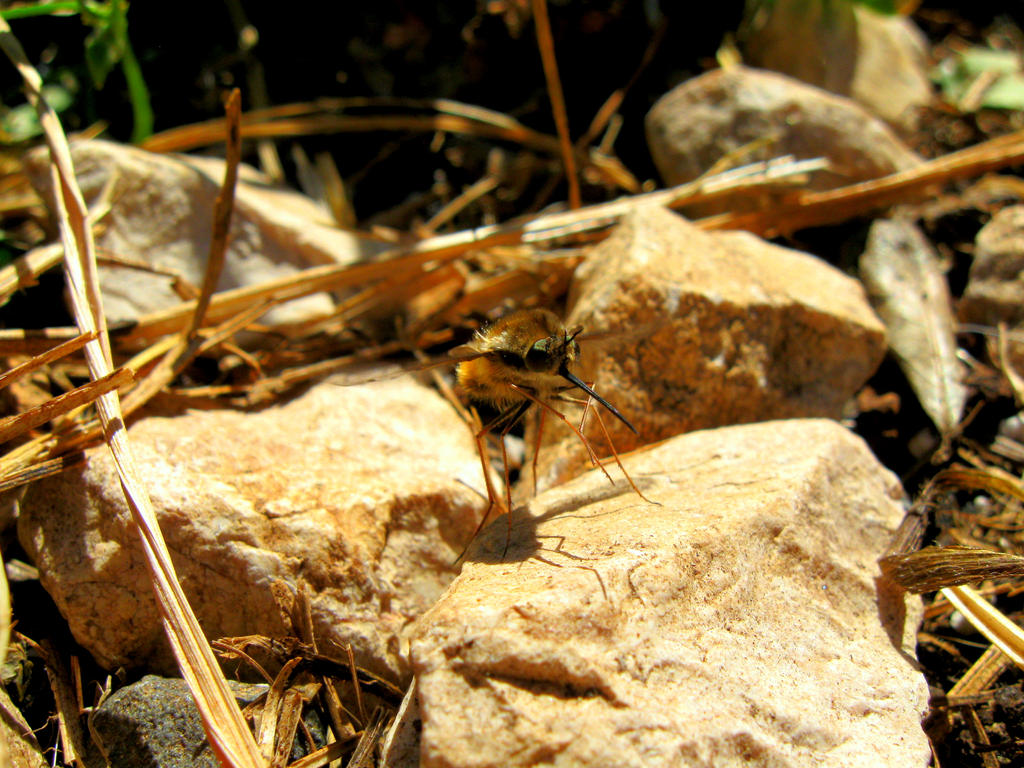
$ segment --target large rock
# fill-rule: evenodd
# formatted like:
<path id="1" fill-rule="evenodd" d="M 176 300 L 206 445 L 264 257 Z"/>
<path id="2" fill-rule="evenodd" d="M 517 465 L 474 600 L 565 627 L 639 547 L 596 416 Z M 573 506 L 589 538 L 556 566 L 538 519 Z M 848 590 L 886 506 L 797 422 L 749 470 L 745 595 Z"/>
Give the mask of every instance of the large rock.
<path id="1" fill-rule="evenodd" d="M 120 688 L 102 702 L 90 715 L 91 752 L 89 765 L 129 766 L 136 768 L 218 768 L 222 765 L 208 743 L 199 712 L 189 688 L 183 680 L 147 675 L 136 682 Z M 267 696 L 269 684 L 249 685 L 229 681 L 229 685 L 238 705 L 244 708 Z M 323 740 L 323 730 L 306 718 L 318 741 Z M 293 753 L 292 760 L 302 757 L 307 752 Z M 102 745 L 102 755 L 96 747 L 97 741 Z"/>
<path id="2" fill-rule="evenodd" d="M 976 236 L 976 246 L 967 284 L 959 308 L 960 318 L 966 322 L 985 326 L 993 335 L 1000 324 L 1019 336 L 1024 330 L 1024 205 L 1014 205 L 998 211 Z M 1012 337 L 1007 346 L 1009 360 L 1019 372 L 1024 372 L 1024 343 Z"/>
<path id="3" fill-rule="evenodd" d="M 691 181 L 725 160 L 731 166 L 788 155 L 801 159 L 826 157 L 829 169 L 812 174 L 805 187 L 812 189 L 829 189 L 911 168 L 922 162 L 884 122 L 853 101 L 776 73 L 738 66 L 709 72 L 685 82 L 660 98 L 645 118 L 648 146 L 662 179 L 670 185 Z M 706 204 L 692 210 L 704 213 L 762 207 L 770 203 L 772 193 L 760 193 L 754 198 L 732 196 L 724 204 Z"/>
<path id="4" fill-rule="evenodd" d="M 256 413 L 209 411 L 174 417 L 146 418 L 128 432 L 180 580 L 207 637 L 291 634 L 289 595 L 307 589 L 316 638 L 328 649 L 352 645 L 360 665 L 396 680 L 406 672 L 401 637 L 410 620 L 431 606 L 454 574 L 454 561 L 473 533 L 483 506 L 480 496 L 468 487 L 484 487 L 471 432 L 437 394 L 408 379 L 358 387 L 319 386 L 294 401 Z M 18 536 L 78 641 L 105 666 L 173 668 L 139 543 L 110 456 L 105 448 L 92 453 L 86 466 L 32 485 L 23 501 Z"/>
<path id="5" fill-rule="evenodd" d="M 762 6 L 744 39 L 745 61 L 754 66 L 776 71 L 839 95 L 851 97 L 887 122 L 905 130 L 913 130 L 919 123 L 920 108 L 934 101 L 934 90 L 930 80 L 927 39 L 908 17 L 898 14 L 883 14 L 856 3 L 813 4 L 797 0 L 777 0 L 769 6 Z"/>
<path id="6" fill-rule="evenodd" d="M 100 265 L 100 280 L 107 320 L 113 322 L 136 319 L 139 315 L 180 304 L 182 297 L 178 283 L 182 278 L 195 289 L 202 284 L 210 249 L 214 204 L 224 177 L 224 161 L 208 158 L 160 155 L 102 140 L 74 143 L 72 153 L 76 175 L 88 206 L 101 209 L 108 204 L 110 209 L 96 230 L 99 255 L 107 258 Z M 251 167 L 241 165 L 224 267 L 217 289 L 226 290 L 285 276 L 310 266 L 358 261 L 381 250 L 379 245 L 337 228 L 313 201 L 293 191 L 277 188 Z M 289 302 L 268 312 L 267 322 L 286 322 L 333 310 L 331 297 L 323 294 Z M 46 149 L 38 149 L 26 155 L 25 170 L 46 200 L 52 196 Z M 109 260 L 126 262 L 119 266 Z"/>
<path id="7" fill-rule="evenodd" d="M 626 459 L 627 468 L 658 506 L 611 488 L 597 471 L 542 494 L 515 515 L 511 545 L 502 561 L 506 530 L 503 520 L 490 527 L 444 598 L 422 618 L 411 648 L 420 706 L 406 711 L 422 720 L 420 764 L 426 768 L 536 766 L 780 766 L 816 768 L 925 767 L 931 754 L 919 721 L 927 707 L 928 689 L 912 658 L 921 603 L 886 588 L 875 563 L 902 517 L 899 483 L 854 435 L 830 420 L 793 420 L 704 431 L 686 435 Z"/>
<path id="8" fill-rule="evenodd" d="M 576 273 L 570 294 L 569 325 L 581 324 L 586 331 L 610 332 L 607 338 L 581 342 L 583 357 L 582 374 L 640 430 L 637 437 L 606 412 L 601 415 L 618 450 L 627 450 L 684 432 L 738 423 L 805 416 L 840 418 L 848 401 L 875 370 L 886 350 L 884 328 L 872 311 L 860 283 L 815 257 L 768 243 L 747 233 L 707 233 L 663 208 L 640 209 L 626 217 L 608 239 L 594 247 Z M 571 476 L 587 463 L 586 450 L 575 435 L 549 417 L 545 427 L 545 446 L 539 454 L 538 483 L 542 488 Z M 609 455 L 603 434 L 591 415 L 588 432 L 599 455 Z"/>

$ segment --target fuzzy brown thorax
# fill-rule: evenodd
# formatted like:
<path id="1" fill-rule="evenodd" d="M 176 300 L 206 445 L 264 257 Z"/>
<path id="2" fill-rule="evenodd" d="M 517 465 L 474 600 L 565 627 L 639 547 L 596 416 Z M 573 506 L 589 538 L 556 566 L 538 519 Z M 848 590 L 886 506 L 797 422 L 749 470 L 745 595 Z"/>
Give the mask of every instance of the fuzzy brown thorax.
<path id="1" fill-rule="evenodd" d="M 472 399 L 500 408 L 525 399 L 509 385 L 516 385 L 544 398 L 569 386 L 565 378 L 568 366 L 579 359 L 579 344 L 574 340 L 580 328 L 567 329 L 555 314 L 546 309 L 518 311 L 503 317 L 479 332 L 468 346 L 483 355 L 477 358 L 460 363 L 457 370 L 458 381 Z"/>

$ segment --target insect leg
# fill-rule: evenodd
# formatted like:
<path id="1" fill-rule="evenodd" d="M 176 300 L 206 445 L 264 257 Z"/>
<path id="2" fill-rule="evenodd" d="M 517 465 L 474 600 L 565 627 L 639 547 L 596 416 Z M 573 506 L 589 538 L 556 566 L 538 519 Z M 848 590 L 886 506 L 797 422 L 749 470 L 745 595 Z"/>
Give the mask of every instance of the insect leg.
<path id="1" fill-rule="evenodd" d="M 640 498 L 649 503 L 661 506 L 659 502 L 652 501 L 641 492 L 627 471 L 622 463 L 606 426 L 603 421 L 600 412 L 595 407 L 594 412 L 615 461 L 630 485 Z"/>
<path id="2" fill-rule="evenodd" d="M 539 417 L 536 437 L 533 448 L 532 466 L 533 494 L 535 497 L 537 493 L 537 465 L 543 430 L 546 412 L 543 408 L 539 412 Z"/>
<path id="3" fill-rule="evenodd" d="M 538 398 L 524 388 L 514 384 L 509 384 L 509 387 L 531 401 L 538 404 L 544 409 L 554 415 L 573 430 L 580 439 L 586 448 L 593 463 L 602 470 L 610 482 L 614 485 L 614 481 L 611 477 L 607 470 L 598 458 L 588 440 L 583 433 L 560 412 L 547 403 Z"/>
<path id="4" fill-rule="evenodd" d="M 488 506 L 478 526 L 455 562 L 461 561 L 488 519 L 492 509 L 496 506 L 502 508 L 490 477 L 490 465 L 487 457 L 486 440 L 487 434 L 500 427 L 498 436 L 502 452 L 507 510 L 509 518 L 509 530 L 502 558 L 507 553 L 511 532 L 511 494 L 507 455 L 504 438 L 515 424 L 532 404 L 530 400 L 524 400 L 504 410 L 477 431 L 474 436 L 484 475 L 488 496 Z"/>
<path id="5" fill-rule="evenodd" d="M 627 471 L 622 463 L 599 410 L 595 407 L 593 410 L 614 459 L 627 481 L 640 498 L 652 504 L 660 505 L 661 504 L 649 499 L 641 492 Z M 593 402 L 593 398 L 589 396 L 584 400 L 559 393 L 554 396 L 560 400 L 583 406 L 583 412 L 578 431 L 582 432 L 588 412 Z M 595 463 L 604 470 L 604 467 L 598 459 Z M 594 454 L 591 450 L 591 457 L 594 458 Z"/>

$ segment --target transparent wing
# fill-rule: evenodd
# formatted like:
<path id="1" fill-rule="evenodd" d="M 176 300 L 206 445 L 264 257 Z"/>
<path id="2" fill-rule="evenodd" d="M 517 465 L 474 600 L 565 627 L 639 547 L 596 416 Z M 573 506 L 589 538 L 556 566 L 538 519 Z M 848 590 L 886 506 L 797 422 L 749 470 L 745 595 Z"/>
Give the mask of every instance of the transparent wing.
<path id="1" fill-rule="evenodd" d="M 375 363 L 359 366 L 353 366 L 330 377 L 330 383 L 340 386 L 352 386 L 397 378 L 401 376 L 424 371 L 443 366 L 453 365 L 480 357 L 485 354 L 467 345 L 460 345 L 442 357 L 424 361 L 419 361 L 401 364 L 385 364 Z"/>
<path id="2" fill-rule="evenodd" d="M 582 345 L 593 346 L 614 342 L 621 343 L 637 341 L 650 336 L 671 323 L 671 318 L 660 318 L 628 328 L 621 328 L 601 330 L 589 330 L 584 325 L 584 330 L 576 336 L 576 340 Z"/>

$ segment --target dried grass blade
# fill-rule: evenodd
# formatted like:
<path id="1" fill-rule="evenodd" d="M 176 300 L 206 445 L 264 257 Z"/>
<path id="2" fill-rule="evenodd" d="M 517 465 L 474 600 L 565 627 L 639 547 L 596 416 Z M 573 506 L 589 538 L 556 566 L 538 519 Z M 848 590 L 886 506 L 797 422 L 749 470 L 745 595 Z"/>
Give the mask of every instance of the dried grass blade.
<path id="1" fill-rule="evenodd" d="M 61 343 L 75 339 L 81 335 L 76 327 L 52 327 L 41 329 L 6 329 L 0 330 L 0 355 L 39 355 L 44 354 L 53 348 L 55 342 Z"/>
<path id="2" fill-rule="evenodd" d="M 228 242 L 228 237 L 235 196 L 241 152 L 240 127 L 240 91 L 236 87 L 229 96 L 226 108 L 226 122 L 227 130 L 225 176 L 214 206 L 213 229 L 207 262 L 200 294 L 196 301 L 195 310 L 185 338 L 192 340 L 202 325 L 212 296 L 222 273 Z"/>
<path id="3" fill-rule="evenodd" d="M 29 467 L 0 476 L 0 493 L 4 492 L 41 479 L 47 477 L 58 475 L 75 466 L 84 463 L 86 456 L 85 451 L 76 451 L 57 458 L 34 463 Z"/>
<path id="4" fill-rule="evenodd" d="M 1024 501 L 1024 485 L 1014 476 L 999 471 L 994 467 L 983 469 L 958 467 L 941 471 L 932 481 L 936 487 L 956 488 L 968 490 L 983 490 L 994 493 L 1005 494 L 1020 501 Z"/>
<path id="5" fill-rule="evenodd" d="M 114 372 L 53 398 L 42 404 L 27 411 L 0 419 L 0 443 L 6 442 L 63 414 L 92 402 L 102 395 L 134 381 L 135 372 L 127 368 L 119 368 Z"/>
<path id="6" fill-rule="evenodd" d="M 1010 659 L 995 646 L 989 646 L 983 653 L 961 677 L 947 693 L 948 700 L 960 696 L 970 696 L 978 694 L 990 689 L 1011 664 Z"/>
<path id="7" fill-rule="evenodd" d="M 1001 370 L 1011 386 L 1017 406 L 1024 405 L 1024 377 L 1014 368 L 1009 351 L 1009 334 L 1005 324 L 1000 323 L 997 334 L 998 363 Z"/>
<path id="8" fill-rule="evenodd" d="M 281 703 L 276 732 L 274 738 L 274 747 L 271 762 L 271 768 L 284 768 L 291 753 L 296 734 L 301 718 L 303 703 L 302 695 L 298 690 L 289 689 L 284 695 Z"/>
<path id="9" fill-rule="evenodd" d="M 637 67 L 633 72 L 625 85 L 611 94 L 597 112 L 587 130 L 576 143 L 579 148 L 583 148 L 587 146 L 602 132 L 614 115 L 616 115 L 625 97 L 648 67 L 661 45 L 668 29 L 667 17 L 663 17 L 652 35 Z"/>
<path id="10" fill-rule="evenodd" d="M 988 579 L 1024 577 L 1024 557 L 975 547 L 946 546 L 942 547 L 929 547 L 906 555 L 893 555 L 879 560 L 884 574 L 909 591 L 917 593 L 936 591 L 943 588 L 978 582 Z"/>
<path id="11" fill-rule="evenodd" d="M 773 206 L 771 210 L 719 215 L 700 220 L 699 225 L 711 229 L 743 229 L 767 238 L 809 227 L 838 223 L 925 194 L 930 188 L 1019 164 L 1024 160 L 1024 131 L 1017 131 L 923 163 L 913 168 L 876 179 L 821 192 L 802 192 L 796 202 Z"/>
<path id="12" fill-rule="evenodd" d="M 81 756 L 85 755 L 85 740 L 80 721 L 81 708 L 80 703 L 75 695 L 67 667 L 51 641 L 44 640 L 39 644 L 45 656 L 45 667 L 48 679 L 54 698 L 59 732 L 63 749 L 63 761 L 67 764 L 80 764 Z"/>
<path id="13" fill-rule="evenodd" d="M 424 225 L 423 229 L 432 233 L 451 220 L 474 201 L 488 194 L 497 188 L 501 181 L 501 177 L 496 174 L 488 174 L 468 187 L 443 207 Z"/>
<path id="14" fill-rule="evenodd" d="M 962 710 L 962 715 L 969 731 L 970 737 L 975 749 L 981 758 L 983 768 L 1000 768 L 1001 762 L 992 750 L 992 744 L 987 731 L 978 714 L 977 709 L 973 706 L 968 706 Z"/>
<path id="15" fill-rule="evenodd" d="M 375 764 L 373 758 L 388 721 L 387 712 L 382 708 L 377 708 L 372 715 L 370 724 L 362 733 L 348 764 L 348 768 L 372 768 Z"/>
<path id="16" fill-rule="evenodd" d="M 323 194 L 323 199 L 334 220 L 338 227 L 344 230 L 355 230 L 358 220 L 345 186 L 344 180 L 331 154 L 327 152 L 321 152 L 316 155 L 314 160 L 315 166 L 322 184 Z"/>
<path id="17" fill-rule="evenodd" d="M 60 264 L 63 257 L 62 249 L 59 244 L 55 243 L 35 248 L 20 256 L 11 263 L 0 269 L 0 304 L 5 304 L 17 291 L 25 289 L 37 284 L 39 276 Z"/>
<path id="18" fill-rule="evenodd" d="M 344 755 L 348 748 L 347 743 L 339 742 L 334 742 L 290 764 L 288 768 L 321 768 L 339 759 Z"/>
<path id="19" fill-rule="evenodd" d="M 6 387 L 14 381 L 30 372 L 81 349 L 85 344 L 98 338 L 94 332 L 85 334 L 80 334 L 74 338 L 60 344 L 7 371 L 0 375 L 0 388 Z"/>
<path id="20" fill-rule="evenodd" d="M 957 586 L 943 589 L 942 593 L 950 602 L 972 625 L 1005 654 L 1019 667 L 1024 667 L 1024 632 L 977 592 L 968 586 Z"/>
<path id="21" fill-rule="evenodd" d="M 532 4 L 535 27 L 549 97 L 552 107 L 558 137 L 559 149 L 569 187 L 568 194 L 570 208 L 574 210 L 581 207 L 581 196 L 576 166 L 574 149 L 569 133 L 568 117 L 565 106 L 564 94 L 561 85 L 548 13 L 546 0 L 533 0 Z"/>
<path id="22" fill-rule="evenodd" d="M 10 639 L 11 625 L 11 607 L 9 587 L 6 575 L 6 567 L 3 559 L 2 552 L 0 552 L 0 659 L 7 659 L 7 653 Z M 0 764 L 6 765 L 7 756 L 0 752 Z M 6 751 L 6 738 L 1 738 L 0 748 Z M 7 716 L 7 712 L 0 712 L 0 715 Z"/>
<path id="23" fill-rule="evenodd" d="M 162 538 L 153 509 L 140 479 L 128 440 L 116 393 L 110 392 L 97 399 L 97 407 L 126 498 L 138 528 L 170 645 L 198 706 L 212 749 L 223 765 L 254 767 L 264 764 L 175 575 L 168 550 Z M 6 22 L 0 17 L 0 45 L 24 79 L 26 93 L 37 112 L 50 152 L 50 169 L 55 195 L 58 222 L 65 255 L 65 265 L 76 321 L 81 332 L 100 332 L 100 339 L 86 344 L 86 355 L 93 378 L 99 378 L 111 372 L 112 366 L 95 268 L 95 253 L 83 199 L 75 180 L 69 147 L 56 115 L 41 96 L 41 78 L 28 61 L 21 46 L 13 36 Z"/>
<path id="24" fill-rule="evenodd" d="M 442 236 L 417 244 L 406 252 L 398 251 L 385 254 L 397 258 L 354 265 L 330 265 L 311 268 L 295 274 L 254 285 L 219 292 L 212 297 L 205 322 L 218 323 L 251 306 L 253 302 L 268 298 L 278 301 L 285 301 L 326 290 L 333 290 L 398 276 L 401 272 L 414 270 L 426 262 L 455 259 L 470 247 L 483 247 L 498 244 L 513 244 L 518 242 L 518 228 L 508 232 L 497 226 Z M 196 301 L 189 301 L 172 308 L 153 313 L 140 319 L 133 329 L 118 337 L 126 343 L 134 343 L 181 331 L 195 310 Z"/>
<path id="25" fill-rule="evenodd" d="M 287 662 L 277 674 L 267 694 L 256 731 L 256 741 L 261 752 L 268 762 L 272 759 L 274 749 L 274 738 L 277 731 L 281 708 L 286 692 L 287 683 L 295 669 L 301 662 L 301 658 L 293 658 Z"/>
<path id="26" fill-rule="evenodd" d="M 0 269 L 0 305 L 6 303 L 14 293 L 38 284 L 38 276 L 61 264 L 63 257 L 63 249 L 61 243 L 49 243 L 37 247 L 22 255 L 9 264 Z M 100 200 L 89 215 L 90 225 L 100 220 L 109 213 L 109 200 L 106 196 L 109 192 L 109 183 Z"/>
<path id="27" fill-rule="evenodd" d="M 560 151 L 558 138 L 532 130 L 508 115 L 475 105 L 443 99 L 360 98 L 326 99 L 250 111 L 242 116 L 242 138 L 264 138 L 349 132 L 395 131 L 446 132 L 513 142 L 539 151 L 556 154 Z M 177 127 L 152 136 L 141 145 L 144 149 L 155 152 L 183 151 L 222 142 L 224 135 L 223 120 L 212 120 L 191 125 Z M 577 159 L 626 192 L 634 193 L 640 190 L 640 182 L 617 160 L 592 149 L 588 151 L 578 150 Z M 376 107 L 431 110 L 438 114 L 390 115 L 350 115 L 329 113 L 355 107 Z"/>

